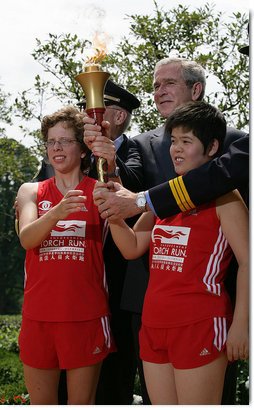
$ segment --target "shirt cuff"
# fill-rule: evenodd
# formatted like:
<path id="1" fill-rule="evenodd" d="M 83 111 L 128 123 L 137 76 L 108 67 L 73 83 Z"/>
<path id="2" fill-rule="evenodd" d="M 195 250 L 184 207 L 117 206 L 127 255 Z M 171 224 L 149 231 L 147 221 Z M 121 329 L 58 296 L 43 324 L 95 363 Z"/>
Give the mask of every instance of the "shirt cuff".
<path id="1" fill-rule="evenodd" d="M 153 205 L 149 195 L 149 191 L 148 190 L 144 192 L 146 199 L 147 202 L 151 210 L 154 214 L 157 218 L 157 215 L 155 211 L 155 209 Z"/>

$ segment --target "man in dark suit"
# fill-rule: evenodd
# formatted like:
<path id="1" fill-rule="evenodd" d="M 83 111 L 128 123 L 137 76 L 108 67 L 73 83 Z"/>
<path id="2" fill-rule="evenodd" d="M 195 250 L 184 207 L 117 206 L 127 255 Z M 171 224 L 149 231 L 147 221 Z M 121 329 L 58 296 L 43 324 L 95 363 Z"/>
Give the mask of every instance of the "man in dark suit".
<path id="1" fill-rule="evenodd" d="M 107 405 L 125 405 L 132 404 L 133 400 L 134 382 L 137 370 L 137 364 L 131 329 L 131 314 L 125 311 L 120 308 L 120 303 L 123 285 L 126 273 L 127 262 L 122 256 L 112 239 L 111 234 L 109 230 L 104 247 L 104 257 L 109 297 L 109 302 L 111 314 L 111 329 L 116 343 L 117 351 L 109 355 L 104 361 L 102 366 L 96 394 L 96 404 Z M 136 97 L 109 79 L 105 88 L 104 100 L 106 108 L 103 119 L 109 121 L 112 125 L 109 136 L 114 150 L 123 163 L 126 161 L 130 148 L 134 145 L 133 141 L 124 134 L 130 123 L 133 110 L 139 107 L 140 103 Z M 62 372 L 59 387 L 59 404 L 67 404 L 67 396 L 65 374 L 66 373 Z M 35 180 L 43 180 L 53 175 L 53 169 L 43 161 L 39 174 L 38 174 Z M 96 161 L 92 159 L 89 175 L 97 179 Z M 85 100 L 79 104 L 83 110 L 85 107 Z M 117 175 L 111 174 L 109 169 L 109 177 L 117 177 Z M 129 223 L 133 225 L 134 221 L 130 219 Z"/>
<path id="2" fill-rule="evenodd" d="M 249 202 L 249 134 L 243 138 L 238 139 L 230 146 L 225 150 L 225 154 L 208 164 L 189 172 L 183 177 L 182 184 L 185 194 L 185 198 L 190 198 L 192 205 L 188 202 L 187 204 L 174 188 L 179 185 L 176 180 L 165 182 L 155 187 L 148 191 L 148 198 L 151 208 L 161 219 L 175 214 L 184 211 L 187 206 L 194 207 L 219 197 L 232 190 L 237 188 L 240 192 L 247 206 Z M 244 45 L 238 50 L 241 54 L 249 56 L 249 45 Z M 130 211 L 130 202 L 127 207 Z"/>
<path id="3" fill-rule="evenodd" d="M 128 184 L 135 185 L 135 191 L 146 190 L 167 180 L 176 177 L 172 163 L 169 159 L 170 136 L 165 134 L 163 126 L 156 129 L 140 135 L 134 138 L 136 146 L 130 150 L 127 161 L 124 165 L 118 157 L 115 164 L 120 168 L 120 174 L 123 186 L 128 188 Z M 158 62 L 155 67 L 154 78 L 154 99 L 158 110 L 163 118 L 167 118 L 170 113 L 179 105 L 188 101 L 202 100 L 205 92 L 205 74 L 203 68 L 195 62 L 179 58 L 167 58 Z M 149 277 L 147 255 L 141 259 L 129 262 L 122 297 L 122 308 L 133 312 L 132 318 L 137 352 L 138 350 L 138 334 L 141 323 L 141 316 L 144 297 Z M 124 215 L 120 213 L 123 218 L 137 214 L 144 210 L 146 199 L 143 192 L 134 194 L 129 202 L 131 208 L 127 209 L 129 200 L 125 201 L 126 206 Z M 112 204 L 115 199 L 118 204 L 117 194 L 105 193 L 104 199 L 112 194 L 112 200 L 108 200 L 99 207 L 102 217 L 110 217 L 113 221 L 113 215 L 116 205 Z M 243 137 L 244 133 L 231 128 L 227 132 L 225 147 L 229 146 L 233 141 Z M 85 125 L 85 141 L 93 150 L 93 145 L 92 126 Z M 129 192 L 123 189 L 123 193 Z M 123 201 L 127 199 L 128 193 Z M 142 267 L 142 274 L 139 273 Z"/>

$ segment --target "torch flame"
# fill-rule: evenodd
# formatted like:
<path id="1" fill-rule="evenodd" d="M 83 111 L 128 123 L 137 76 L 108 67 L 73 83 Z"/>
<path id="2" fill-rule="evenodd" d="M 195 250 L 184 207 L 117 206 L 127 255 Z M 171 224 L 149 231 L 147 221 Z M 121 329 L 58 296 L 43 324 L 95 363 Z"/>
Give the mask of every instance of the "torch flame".
<path id="1" fill-rule="evenodd" d="M 86 64 L 100 64 L 102 60 L 106 57 L 106 52 L 103 50 L 96 49 L 96 54 L 92 57 L 91 57 L 87 60 Z"/>
<path id="2" fill-rule="evenodd" d="M 92 43 L 92 47 L 95 53 L 94 55 L 87 59 L 86 64 L 99 64 L 106 57 L 107 53 L 107 47 L 106 43 L 109 38 L 109 36 L 104 33 L 100 33 L 96 30 Z M 103 36 L 104 38 L 101 37 Z"/>

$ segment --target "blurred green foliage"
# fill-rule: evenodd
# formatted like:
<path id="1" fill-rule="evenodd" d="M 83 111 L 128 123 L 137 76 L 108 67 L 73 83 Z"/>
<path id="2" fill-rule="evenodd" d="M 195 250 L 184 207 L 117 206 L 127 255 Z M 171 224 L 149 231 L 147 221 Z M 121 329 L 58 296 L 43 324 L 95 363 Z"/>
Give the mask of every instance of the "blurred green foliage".
<path id="1" fill-rule="evenodd" d="M 0 318 L 0 404 L 5 405 L 16 405 L 29 404 L 29 398 L 24 381 L 23 372 L 23 367 L 18 354 L 19 350 L 18 345 L 18 337 L 21 321 L 21 315 L 1 315 Z"/>

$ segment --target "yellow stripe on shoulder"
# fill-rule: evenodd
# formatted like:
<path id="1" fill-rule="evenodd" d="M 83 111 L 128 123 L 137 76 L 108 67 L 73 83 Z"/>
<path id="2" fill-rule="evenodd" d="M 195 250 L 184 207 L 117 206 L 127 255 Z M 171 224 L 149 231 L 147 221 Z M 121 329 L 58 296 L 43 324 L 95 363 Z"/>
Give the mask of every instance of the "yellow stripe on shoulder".
<path id="1" fill-rule="evenodd" d="M 186 212 L 184 211 L 188 210 L 182 202 L 181 198 L 180 198 L 176 184 L 176 182 L 177 178 L 174 179 L 169 181 L 169 184 L 173 195 L 178 206 L 182 212 Z"/>
<path id="2" fill-rule="evenodd" d="M 173 195 L 177 204 L 182 212 L 193 209 L 196 207 L 194 204 L 191 200 L 188 193 L 183 181 L 182 176 L 178 176 L 180 177 L 174 178 L 175 179 L 169 181 L 169 184 Z"/>

